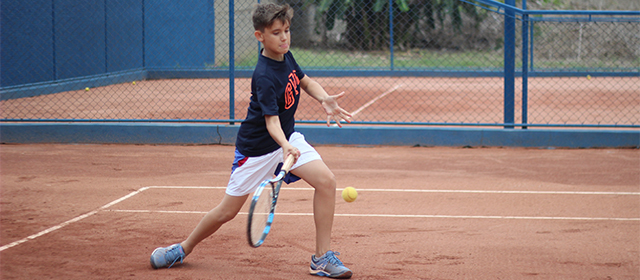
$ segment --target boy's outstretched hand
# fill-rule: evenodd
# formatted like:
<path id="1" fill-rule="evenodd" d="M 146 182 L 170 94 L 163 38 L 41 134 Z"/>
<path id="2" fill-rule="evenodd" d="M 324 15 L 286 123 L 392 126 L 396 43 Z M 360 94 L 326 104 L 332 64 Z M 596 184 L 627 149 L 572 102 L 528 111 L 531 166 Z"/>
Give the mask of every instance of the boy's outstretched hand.
<path id="1" fill-rule="evenodd" d="M 322 105 L 325 110 L 327 114 L 327 126 L 330 126 L 331 120 L 333 119 L 339 127 L 342 127 L 341 121 L 343 120 L 350 124 L 352 115 L 338 105 L 337 100 L 338 99 L 344 96 L 344 92 L 339 93 L 341 94 L 327 96 L 322 102 Z"/>

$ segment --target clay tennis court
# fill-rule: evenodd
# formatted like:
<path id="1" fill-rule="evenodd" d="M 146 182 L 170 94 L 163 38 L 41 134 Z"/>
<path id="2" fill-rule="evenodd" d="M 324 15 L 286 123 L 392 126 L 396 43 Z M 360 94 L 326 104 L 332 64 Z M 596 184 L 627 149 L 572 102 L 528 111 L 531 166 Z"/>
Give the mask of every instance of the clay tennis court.
<path id="1" fill-rule="evenodd" d="M 193 79 L 149 80 L 92 88 L 88 91 L 82 90 L 0 101 L 0 118 L 25 120 L 34 119 L 85 119 L 161 120 L 165 119 L 200 120 L 220 120 L 229 119 L 229 79 Z M 359 111 L 354 121 L 381 122 L 483 123 L 503 124 L 504 97 L 503 92 L 503 79 L 495 77 L 464 78 L 414 77 L 348 77 L 336 78 L 316 77 L 317 81 L 331 94 L 347 93 L 340 101 L 341 106 L 351 112 Z M 589 79 L 582 77 L 567 78 L 530 78 L 528 98 L 528 124 L 636 124 L 640 122 L 640 100 L 633 85 L 637 84 L 638 77 L 600 77 Z M 251 94 L 250 79 L 235 79 L 234 118 L 244 119 Z M 326 120 L 320 106 L 306 94 L 302 94 L 296 120 Z M 521 80 L 516 80 L 514 111 L 515 123 L 522 122 L 522 105 Z"/>
<path id="2" fill-rule="evenodd" d="M 354 279 L 639 279 L 640 274 L 640 152 L 636 149 L 561 149 L 378 147 L 344 147 L 318 146 L 318 150 L 337 177 L 339 188 L 353 186 L 361 192 L 353 204 L 342 201 L 338 193 L 333 235 L 333 248 L 342 253 L 341 258 L 354 272 Z M 153 270 L 148 263 L 153 248 L 181 241 L 187 236 L 202 216 L 220 201 L 228 178 L 234 146 L 73 145 L 0 145 L 2 172 L 0 267 L 1 279 L 319 279 L 308 275 L 309 259 L 315 248 L 311 203 L 313 191 L 303 182 L 292 184 L 282 190 L 273 229 L 263 246 L 255 250 L 246 241 L 246 206 L 236 218 L 198 246 L 183 264 L 170 269 Z"/>

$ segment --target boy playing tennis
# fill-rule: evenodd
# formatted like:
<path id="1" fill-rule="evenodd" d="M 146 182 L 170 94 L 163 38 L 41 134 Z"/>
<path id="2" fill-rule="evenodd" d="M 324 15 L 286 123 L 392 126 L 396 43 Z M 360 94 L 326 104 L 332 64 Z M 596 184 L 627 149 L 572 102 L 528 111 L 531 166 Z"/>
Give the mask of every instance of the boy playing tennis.
<path id="1" fill-rule="evenodd" d="M 225 195 L 219 205 L 206 214 L 187 239 L 180 243 L 155 249 L 151 256 L 151 265 L 155 268 L 170 267 L 190 254 L 198 243 L 214 233 L 224 224 L 235 217 L 249 196 L 261 182 L 272 177 L 278 163 L 291 154 L 297 159 L 291 170 L 292 177 L 287 183 L 302 179 L 315 188 L 313 203 L 316 232 L 316 252 L 311 258 L 310 274 L 335 278 L 350 278 L 353 274 L 336 256 L 340 254 L 330 250 L 330 243 L 335 204 L 336 179 L 315 149 L 306 142 L 303 135 L 294 131 L 294 115 L 299 102 L 301 88 L 320 103 L 328 115 L 328 125 L 333 118 L 340 127 L 342 120 L 349 122 L 351 115 L 338 105 L 337 101 L 344 93 L 331 96 L 316 82 L 304 74 L 289 51 L 290 41 L 289 28 L 294 11 L 287 5 L 269 4 L 258 4 L 253 14 L 254 35 L 264 46 L 253 74 L 251 85 L 252 94 L 246 120 L 242 122 L 237 136 L 235 158 Z"/>

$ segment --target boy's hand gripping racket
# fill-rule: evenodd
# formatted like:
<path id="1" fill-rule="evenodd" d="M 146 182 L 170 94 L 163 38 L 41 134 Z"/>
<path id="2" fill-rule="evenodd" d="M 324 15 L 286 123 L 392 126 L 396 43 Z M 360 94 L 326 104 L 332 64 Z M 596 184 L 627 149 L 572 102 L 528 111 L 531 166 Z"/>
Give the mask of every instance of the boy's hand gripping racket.
<path id="1" fill-rule="evenodd" d="M 279 173 L 275 178 L 267 180 L 261 183 L 253 195 L 250 208 L 248 214 L 248 219 L 247 234 L 249 243 L 252 247 L 256 248 L 263 244 L 264 241 L 270 230 L 273 220 L 277 201 L 280 188 L 285 176 L 289 171 L 295 160 L 293 155 L 289 155 L 286 159 Z"/>

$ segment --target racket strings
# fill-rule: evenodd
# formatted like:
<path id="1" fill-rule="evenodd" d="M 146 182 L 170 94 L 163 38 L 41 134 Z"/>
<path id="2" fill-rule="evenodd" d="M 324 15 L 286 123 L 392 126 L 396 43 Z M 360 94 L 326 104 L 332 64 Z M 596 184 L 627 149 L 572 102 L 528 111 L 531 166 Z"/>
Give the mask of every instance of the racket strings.
<path id="1" fill-rule="evenodd" d="M 281 170 L 275 178 L 263 182 L 257 189 L 254 194 L 249 212 L 248 232 L 249 242 L 252 247 L 259 247 L 263 243 L 271 228 L 271 225 L 273 221 L 276 203 L 278 198 L 278 193 L 286 172 Z"/>
<path id="2" fill-rule="evenodd" d="M 254 245 L 261 243 L 265 236 L 265 230 L 270 224 L 269 218 L 271 214 L 271 207 L 274 196 L 274 188 L 272 184 L 268 184 L 270 185 L 265 187 L 262 192 L 258 198 L 252 215 L 251 226 L 251 240 Z"/>

